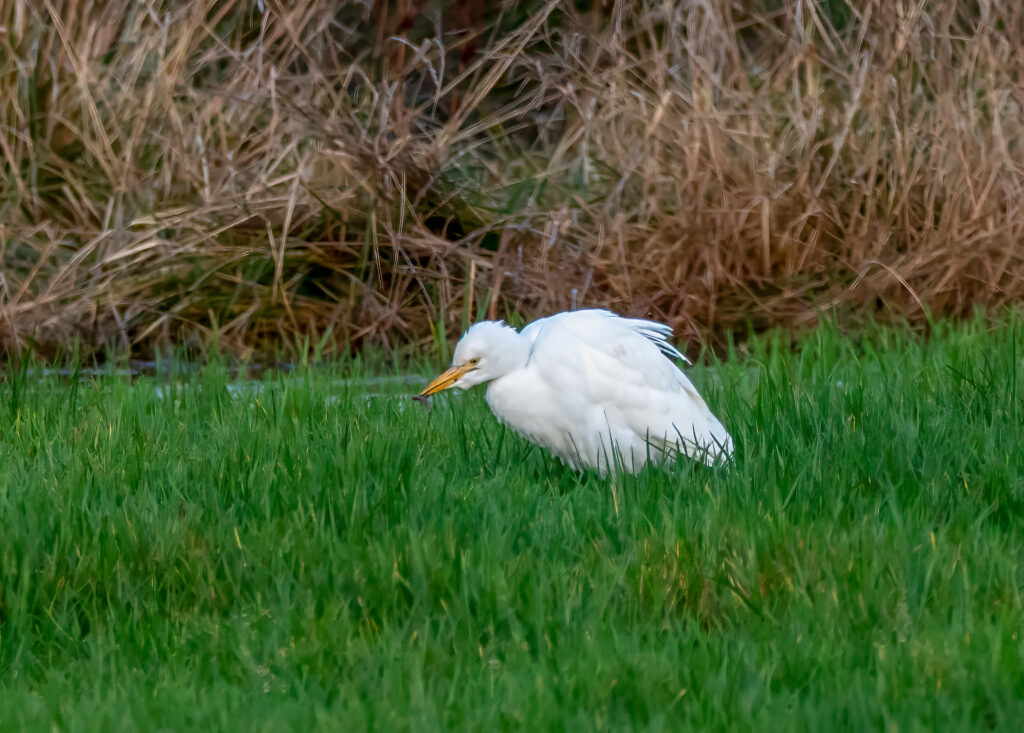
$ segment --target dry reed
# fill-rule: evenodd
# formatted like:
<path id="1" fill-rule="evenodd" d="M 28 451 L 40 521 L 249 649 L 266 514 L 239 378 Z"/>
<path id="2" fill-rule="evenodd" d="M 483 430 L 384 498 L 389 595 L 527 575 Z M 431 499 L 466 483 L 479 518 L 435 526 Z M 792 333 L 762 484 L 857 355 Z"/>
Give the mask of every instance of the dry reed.
<path id="1" fill-rule="evenodd" d="M 48 354 L 77 342 L 89 348 L 142 354 L 167 345 L 204 348 L 215 331 L 222 346 L 242 354 L 297 346 L 300 339 L 339 344 L 414 345 L 481 315 L 538 315 L 580 304 L 666 319 L 684 339 L 717 337 L 729 330 L 811 324 L 825 311 L 923 320 L 925 312 L 952 316 L 1019 298 L 1024 293 L 1022 119 L 1024 64 L 1024 5 L 1016 3 L 890 0 L 683 0 L 593 3 L 426 3 L 422 0 L 293 4 L 264 0 L 205 2 L 0 0 L 0 347 Z"/>

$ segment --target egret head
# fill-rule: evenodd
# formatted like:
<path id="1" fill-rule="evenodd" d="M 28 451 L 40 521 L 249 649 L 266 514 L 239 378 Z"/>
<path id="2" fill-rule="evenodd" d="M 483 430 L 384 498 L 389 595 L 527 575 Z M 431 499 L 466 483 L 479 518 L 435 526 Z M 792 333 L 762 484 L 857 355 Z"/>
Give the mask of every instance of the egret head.
<path id="1" fill-rule="evenodd" d="M 421 398 L 452 387 L 464 389 L 493 380 L 525 365 L 529 354 L 530 342 L 514 329 L 499 321 L 484 321 L 473 325 L 462 337 L 455 348 L 452 367 L 436 378 L 420 393 Z"/>

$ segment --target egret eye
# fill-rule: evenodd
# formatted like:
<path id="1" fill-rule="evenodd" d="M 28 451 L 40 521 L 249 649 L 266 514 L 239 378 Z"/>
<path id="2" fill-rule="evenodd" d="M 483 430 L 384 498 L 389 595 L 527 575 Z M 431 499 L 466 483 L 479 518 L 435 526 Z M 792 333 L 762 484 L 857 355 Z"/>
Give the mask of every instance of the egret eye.
<path id="1" fill-rule="evenodd" d="M 467 364 L 471 366 L 475 366 L 479 363 L 480 359 L 479 357 L 475 357 L 468 360 Z"/>

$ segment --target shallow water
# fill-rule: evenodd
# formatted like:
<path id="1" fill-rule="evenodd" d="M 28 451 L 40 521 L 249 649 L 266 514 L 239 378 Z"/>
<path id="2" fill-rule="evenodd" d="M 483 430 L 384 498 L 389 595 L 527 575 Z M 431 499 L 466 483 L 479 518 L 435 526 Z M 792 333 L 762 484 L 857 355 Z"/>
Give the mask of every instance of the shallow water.
<path id="1" fill-rule="evenodd" d="M 327 390 L 347 391 L 354 388 L 364 390 L 366 399 L 368 403 L 381 399 L 396 400 L 399 404 L 403 404 L 417 394 L 422 385 L 428 384 L 429 378 L 421 375 L 404 374 L 370 377 L 333 379 L 326 383 Z M 232 398 L 254 398 L 265 392 L 271 383 L 266 380 L 252 379 L 242 379 L 226 383 L 224 387 Z M 158 398 L 174 397 L 179 398 L 189 390 L 202 390 L 202 385 L 177 381 L 171 383 L 154 385 L 154 392 Z M 328 404 L 338 403 L 342 397 L 338 395 L 328 395 L 326 399 Z M 396 392 L 397 387 L 409 387 L 408 391 Z"/>

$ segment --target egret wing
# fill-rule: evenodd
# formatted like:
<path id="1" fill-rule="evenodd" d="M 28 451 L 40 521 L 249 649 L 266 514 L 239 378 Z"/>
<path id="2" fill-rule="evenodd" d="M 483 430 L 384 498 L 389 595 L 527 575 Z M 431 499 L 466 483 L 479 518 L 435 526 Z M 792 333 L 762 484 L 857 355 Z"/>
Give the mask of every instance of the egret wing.
<path id="1" fill-rule="evenodd" d="M 667 340 L 668 327 L 648 321 L 621 318 L 606 311 L 575 311 L 536 321 L 522 332 L 533 340 L 530 364 L 552 382 L 555 392 L 576 415 L 588 410 L 588 420 L 576 420 L 585 430 L 606 432 L 624 454 L 629 446 L 635 460 L 641 460 L 649 445 L 664 451 L 683 450 L 690 455 L 710 462 L 721 452 L 731 452 L 731 439 L 684 373 L 666 357 L 666 347 L 675 350 Z"/>
<path id="2" fill-rule="evenodd" d="M 547 326 L 556 324 L 572 331 L 585 341 L 597 343 L 605 340 L 617 332 L 641 335 L 656 346 L 666 356 L 679 359 L 687 363 L 691 362 L 670 341 L 673 334 L 670 326 L 653 321 L 641 319 L 627 319 L 604 309 L 588 309 L 562 313 L 536 320 L 522 329 L 521 333 L 535 342 L 541 331 Z"/>

